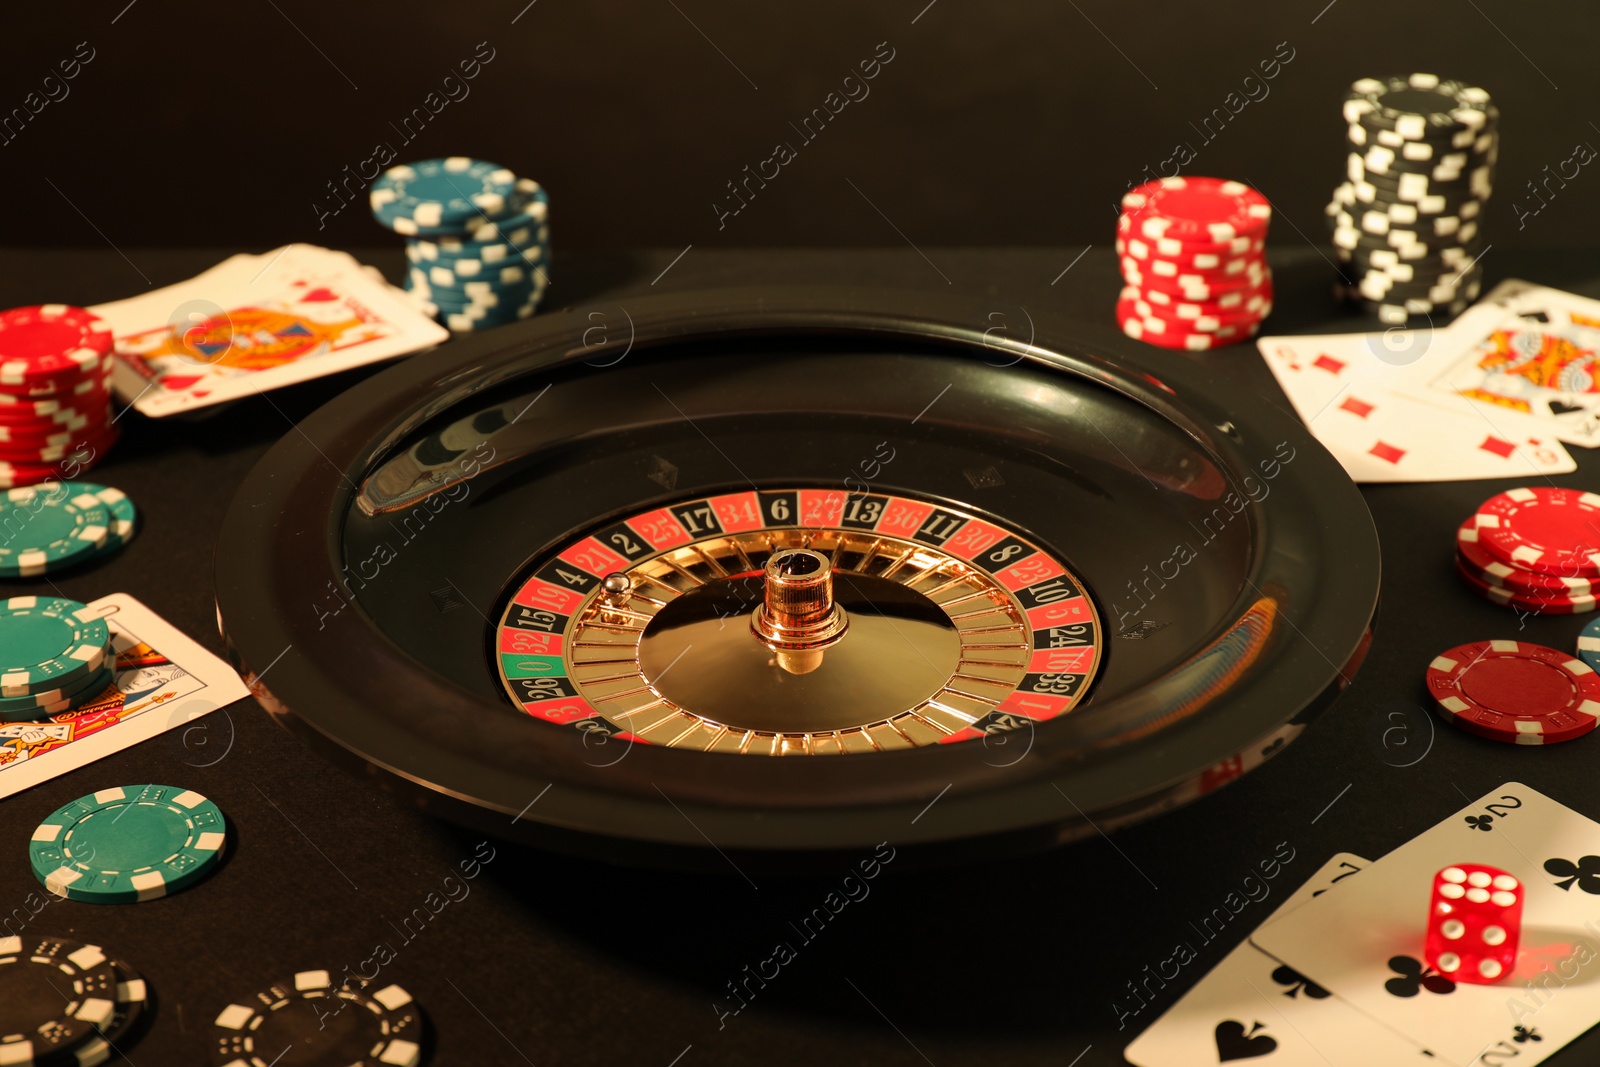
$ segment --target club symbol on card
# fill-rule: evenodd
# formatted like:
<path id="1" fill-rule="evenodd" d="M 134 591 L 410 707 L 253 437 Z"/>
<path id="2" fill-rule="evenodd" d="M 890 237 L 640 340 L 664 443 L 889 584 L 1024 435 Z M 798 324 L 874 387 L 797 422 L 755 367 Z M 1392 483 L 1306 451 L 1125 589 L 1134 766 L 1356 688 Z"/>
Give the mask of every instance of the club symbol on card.
<path id="1" fill-rule="evenodd" d="M 1474 829 L 1484 831 L 1490 831 L 1494 820 L 1494 816 L 1486 815 L 1479 816 L 1475 815 L 1465 817 L 1466 823 Z"/>
<path id="2" fill-rule="evenodd" d="M 1582 892 L 1593 895 L 1600 895 L 1600 856 L 1588 855 L 1582 857 L 1576 862 L 1562 858 L 1553 858 L 1546 860 L 1543 866 L 1546 872 L 1561 880 L 1556 883 L 1556 887 L 1564 891 L 1569 891 L 1575 884 Z"/>
<path id="3" fill-rule="evenodd" d="M 1542 1036 L 1534 1029 L 1518 1025 L 1513 1028 L 1514 1032 L 1513 1041 L 1517 1043 L 1540 1042 L 1543 1040 Z"/>
<path id="4" fill-rule="evenodd" d="M 1273 981 L 1288 988 L 1283 991 L 1283 995 L 1293 998 L 1298 996 L 1303 991 L 1306 997 L 1312 999 L 1324 999 L 1330 996 L 1329 992 L 1287 965 L 1282 965 L 1270 973 Z"/>
<path id="5" fill-rule="evenodd" d="M 1454 992 L 1457 984 L 1410 956 L 1394 956 L 1388 962 L 1388 967 L 1398 975 L 1386 981 L 1384 987 L 1391 995 L 1404 998 L 1414 997 L 1423 989 L 1436 994 L 1446 994 Z"/>
<path id="6" fill-rule="evenodd" d="M 1278 1047 L 1277 1040 L 1263 1032 L 1265 1028 L 1260 1022 L 1254 1022 L 1248 1032 L 1240 1021 L 1226 1020 L 1217 1024 L 1214 1033 L 1220 1063 L 1269 1055 Z"/>

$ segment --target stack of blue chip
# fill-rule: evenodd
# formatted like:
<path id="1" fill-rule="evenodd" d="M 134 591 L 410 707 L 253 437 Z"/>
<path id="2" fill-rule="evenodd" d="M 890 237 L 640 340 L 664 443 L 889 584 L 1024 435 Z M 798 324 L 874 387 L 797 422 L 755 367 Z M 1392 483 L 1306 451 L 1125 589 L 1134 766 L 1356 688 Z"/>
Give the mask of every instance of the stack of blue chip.
<path id="1" fill-rule="evenodd" d="M 547 221 L 548 196 L 539 184 L 494 164 L 465 157 L 452 157 L 396 166 L 381 174 L 370 188 L 371 209 L 380 224 L 406 237 L 408 268 L 405 288 L 433 308 L 438 318 L 453 332 L 474 332 L 526 318 L 534 313 L 548 284 L 549 235 Z"/>

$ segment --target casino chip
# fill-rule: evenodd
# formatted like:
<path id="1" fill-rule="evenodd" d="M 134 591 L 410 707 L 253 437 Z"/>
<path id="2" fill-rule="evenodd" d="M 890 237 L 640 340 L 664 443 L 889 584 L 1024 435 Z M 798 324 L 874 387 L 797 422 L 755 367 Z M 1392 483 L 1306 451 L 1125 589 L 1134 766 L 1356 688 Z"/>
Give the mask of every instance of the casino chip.
<path id="1" fill-rule="evenodd" d="M 456 332 L 474 332 L 534 315 L 548 285 L 549 238 L 547 193 L 537 183 L 488 162 L 456 157 L 393 167 L 374 182 L 370 200 L 377 221 L 407 237 L 407 288 L 418 306 Z"/>
<path id="2" fill-rule="evenodd" d="M 59 478 L 64 471 L 84 471 L 98 462 L 115 442 L 118 434 L 110 418 L 110 385 L 113 337 L 100 319 L 85 309 L 61 305 L 44 305 L 0 310 L 0 487 L 21 487 Z"/>
<path id="3" fill-rule="evenodd" d="M 196 792 L 165 785 L 146 784 L 109 788 L 79 799 L 55 812 L 35 829 L 30 846 L 31 865 L 36 878 L 54 895 L 92 903 L 130 903 L 168 896 L 205 878 L 219 864 L 226 839 L 226 819 L 214 803 Z"/>
<path id="4" fill-rule="evenodd" d="M 402 987 L 392 984 L 377 988 L 359 978 L 336 986 L 329 971 L 302 971 L 286 981 L 276 982 L 244 1002 L 229 1005 L 214 1019 L 211 1061 L 212 1067 L 270 1067 L 281 1062 L 299 1067 L 414 1067 L 421 1062 L 424 1023 L 420 1009 Z"/>
<path id="5" fill-rule="evenodd" d="M 121 490 L 89 482 L 48 482 L 0 492 L 0 530 L 7 531 L 0 543 L 0 577 L 26 577 L 54 573 L 68 567 L 113 553 L 133 538 L 137 523 L 137 509 Z"/>
<path id="6" fill-rule="evenodd" d="M 1252 336 L 1272 307 L 1272 279 L 1263 251 L 1271 210 L 1265 198 L 1243 183 L 1203 177 L 1177 177 L 1148 182 L 1124 195 L 1116 242 L 1124 286 L 1115 312 L 1123 333 L 1155 345 L 1182 350 L 1201 350 L 1236 343 Z"/>
<path id="7" fill-rule="evenodd" d="M 114 964 L 98 946 L 50 937 L 27 934 L 0 938 L 0 1064 L 16 1065 L 99 1064 L 109 1058 L 110 1049 L 101 1032 L 117 1033 L 121 979 Z"/>
<path id="8" fill-rule="evenodd" d="M 1494 168 L 1498 154 L 1497 112 L 1485 91 L 1425 73 L 1400 78 L 1359 80 L 1350 88 L 1344 107 L 1349 143 L 1345 180 L 1335 190 L 1327 211 L 1342 276 L 1335 288 L 1338 295 L 1366 305 L 1384 324 L 1405 325 L 1418 318 L 1453 317 L 1476 300 L 1483 282 L 1479 260 L 1484 246 L 1476 222 L 1492 192 Z"/>
<path id="9" fill-rule="evenodd" d="M 110 631 L 104 620 L 93 615 L 83 604 L 62 598 L 28 596 L 0 601 L 0 697 L 23 697 L 63 688 L 87 679 L 101 668 L 108 658 Z"/>
<path id="10" fill-rule="evenodd" d="M 1600 670 L 1600 619 L 1596 619 L 1587 625 L 1580 635 L 1577 644 L 1577 652 L 1580 658 L 1592 668 Z"/>
<path id="11" fill-rule="evenodd" d="M 1519 611 L 1546 614 L 1574 614 L 1595 611 L 1600 605 L 1600 553 L 1588 547 L 1591 541 L 1600 546 L 1600 496 L 1569 489 L 1540 487 L 1514 489 L 1489 498 L 1457 529 L 1456 570 L 1466 585 L 1485 599 Z"/>
<path id="12" fill-rule="evenodd" d="M 1463 729 L 1491 739 L 1520 744 L 1549 744 L 1573 739 L 1594 730 L 1600 711 L 1600 675 L 1581 659 L 1543 646 L 1506 639 L 1465 644 L 1439 655 L 1428 666 L 1426 684 L 1445 717 Z"/>
<path id="13" fill-rule="evenodd" d="M 1542 486 L 1517 488 L 1496 495 L 1483 503 L 1472 519 L 1477 543 L 1495 560 L 1546 576 L 1600 579 L 1600 495 L 1568 488 Z"/>

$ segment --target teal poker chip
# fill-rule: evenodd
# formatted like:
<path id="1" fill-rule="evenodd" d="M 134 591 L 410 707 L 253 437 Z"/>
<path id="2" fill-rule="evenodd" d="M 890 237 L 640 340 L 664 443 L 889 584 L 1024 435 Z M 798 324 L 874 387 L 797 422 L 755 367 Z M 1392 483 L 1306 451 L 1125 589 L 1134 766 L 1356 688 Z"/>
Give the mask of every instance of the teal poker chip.
<path id="1" fill-rule="evenodd" d="M 369 196 L 372 212 L 381 224 L 403 235 L 459 232 L 469 222 L 511 214 L 519 210 L 518 179 L 512 171 L 489 162 L 463 157 L 450 157 L 391 167 L 374 181 Z"/>
<path id="2" fill-rule="evenodd" d="M 104 546 L 110 533 L 111 515 L 106 506 L 92 494 L 81 492 L 74 482 L 49 482 L 33 486 L 6 490 L 0 497 L 0 577 L 23 577 L 50 573 L 96 556 Z"/>
<path id="3" fill-rule="evenodd" d="M 100 695 L 114 678 L 114 667 L 109 663 L 83 681 L 61 688 L 21 697 L 0 697 L 0 722 L 14 722 L 35 721 L 71 710 L 89 702 Z"/>
<path id="4" fill-rule="evenodd" d="M 226 841 L 226 820 L 218 807 L 200 793 L 168 785 L 144 784 L 109 788 L 81 798 L 59 809 L 35 829 L 29 849 L 34 876 L 55 896 L 91 903 L 131 903 L 167 896 L 200 881 L 220 863 Z"/>
<path id="5" fill-rule="evenodd" d="M 1596 618 L 1585 626 L 1577 641 L 1577 654 L 1582 661 L 1595 670 L 1600 671 L 1600 618 Z"/>
<path id="6" fill-rule="evenodd" d="M 519 285 L 531 285 L 535 271 L 542 268 L 542 256 L 531 256 L 525 259 L 519 256 L 511 261 L 483 262 L 476 259 L 459 259 L 448 267 L 440 262 L 415 266 L 427 278 L 430 288 L 449 288 L 457 286 L 468 293 L 477 290 L 507 290 Z"/>
<path id="7" fill-rule="evenodd" d="M 70 483 L 77 493 L 94 496 L 107 510 L 111 519 L 106 542 L 97 555 L 106 555 L 124 546 L 134 538 L 138 522 L 138 511 L 132 500 L 122 490 L 90 482 L 77 481 Z"/>
<path id="8" fill-rule="evenodd" d="M 60 597 L 16 597 L 0 602 L 0 697 L 18 697 L 63 688 L 90 677 L 105 664 L 110 649 L 110 631 L 104 619 L 95 616 L 83 604 Z"/>
<path id="9" fill-rule="evenodd" d="M 405 245 L 405 259 L 414 267 L 431 267 L 435 265 L 457 270 L 464 264 L 498 264 L 502 262 L 534 262 L 550 253 L 530 226 L 506 234 L 510 239 L 503 242 L 467 242 L 453 248 L 444 248 L 436 243 L 411 240 Z"/>

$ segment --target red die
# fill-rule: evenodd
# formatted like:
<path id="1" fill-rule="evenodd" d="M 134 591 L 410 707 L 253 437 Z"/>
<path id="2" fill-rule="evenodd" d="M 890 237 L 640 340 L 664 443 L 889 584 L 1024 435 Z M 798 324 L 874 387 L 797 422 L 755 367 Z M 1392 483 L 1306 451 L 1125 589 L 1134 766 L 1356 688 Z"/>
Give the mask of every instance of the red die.
<path id="1" fill-rule="evenodd" d="M 1518 949 L 1523 903 L 1523 887 L 1515 877 L 1495 867 L 1478 864 L 1460 864 L 1438 871 L 1433 884 L 1424 953 L 1426 963 L 1447 977 L 1460 982 L 1490 984 L 1512 971 Z"/>

